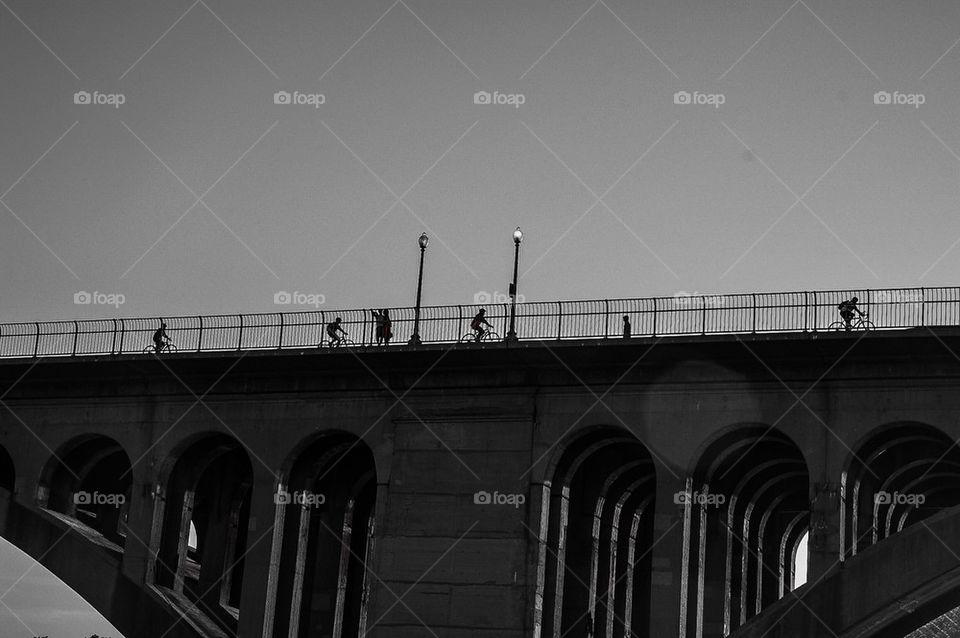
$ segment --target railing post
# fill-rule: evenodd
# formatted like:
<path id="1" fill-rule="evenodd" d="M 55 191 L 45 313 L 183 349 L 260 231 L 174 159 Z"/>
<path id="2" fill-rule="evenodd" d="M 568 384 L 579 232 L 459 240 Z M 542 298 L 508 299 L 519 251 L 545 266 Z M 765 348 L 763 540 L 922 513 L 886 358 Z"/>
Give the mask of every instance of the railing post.
<path id="1" fill-rule="evenodd" d="M 925 292 L 925 288 L 921 287 L 920 291 L 921 293 L 921 315 L 920 319 L 921 319 L 920 323 L 921 327 L 925 327 L 925 309 L 926 305 Z"/>
<path id="2" fill-rule="evenodd" d="M 120 326 L 120 338 L 117 351 L 117 354 L 122 354 L 123 350 L 123 345 L 125 334 L 125 324 L 122 319 L 119 320 Z"/>
<path id="3" fill-rule="evenodd" d="M 118 329 L 118 322 L 116 318 L 112 318 L 113 328 L 113 332 L 111 348 L 111 354 L 119 354 L 116 350 L 117 343 Z"/>
<path id="4" fill-rule="evenodd" d="M 36 330 L 35 343 L 34 358 L 38 357 L 39 346 L 40 334 L 39 322 L 35 322 L 35 332 Z"/>
<path id="5" fill-rule="evenodd" d="M 706 335 L 707 311 L 706 296 L 701 294 L 702 314 L 702 326 L 701 335 Z"/>
<path id="6" fill-rule="evenodd" d="M 243 315 L 238 313 L 239 322 L 238 341 L 237 350 L 240 351 L 242 346 L 243 320 Z"/>
<path id="7" fill-rule="evenodd" d="M 458 310 L 458 319 L 457 324 L 455 329 L 454 342 L 459 342 L 460 336 L 460 330 L 462 329 L 463 319 L 462 306 L 458 304 L 457 308 Z"/>
<path id="8" fill-rule="evenodd" d="M 282 312 L 277 312 L 280 320 L 280 327 L 278 344 L 277 349 L 282 349 L 282 345 L 284 328 L 284 316 Z"/>
<path id="9" fill-rule="evenodd" d="M 653 301 L 653 327 L 651 336 L 656 338 L 657 332 L 657 316 L 658 298 L 654 296 Z"/>
<path id="10" fill-rule="evenodd" d="M 557 303 L 558 309 L 557 337 L 557 340 L 561 340 L 562 336 L 562 321 L 563 317 L 562 306 L 562 302 L 558 301 Z"/>
<path id="11" fill-rule="evenodd" d="M 79 325 L 77 320 L 73 320 L 74 328 L 74 336 L 72 352 L 71 356 L 76 356 L 77 347 L 79 331 Z"/>
<path id="12" fill-rule="evenodd" d="M 756 293 L 752 293 L 752 315 L 753 313 L 752 322 L 752 332 L 755 334 L 757 330 L 757 297 Z"/>
<path id="13" fill-rule="evenodd" d="M 198 314 L 198 333 L 197 352 L 201 352 L 202 346 L 203 322 L 203 316 Z"/>
<path id="14" fill-rule="evenodd" d="M 813 295 L 813 304 L 809 307 L 813 308 L 813 318 L 811 322 L 813 325 L 813 331 L 816 332 L 817 330 L 817 291 L 815 290 L 809 294 Z"/>
<path id="15" fill-rule="evenodd" d="M 609 335 L 609 318 L 610 320 L 609 311 L 609 302 L 606 298 L 604 301 L 604 315 L 605 319 L 604 332 L 604 339 L 607 339 Z"/>

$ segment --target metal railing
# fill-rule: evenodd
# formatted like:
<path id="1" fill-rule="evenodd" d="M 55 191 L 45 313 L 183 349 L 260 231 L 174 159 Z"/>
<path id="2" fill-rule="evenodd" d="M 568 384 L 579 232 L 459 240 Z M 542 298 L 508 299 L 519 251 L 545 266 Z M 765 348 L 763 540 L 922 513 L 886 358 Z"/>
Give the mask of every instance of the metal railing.
<path id="1" fill-rule="evenodd" d="M 679 295 L 672 297 L 518 303 L 516 327 L 520 340 L 608 339 L 622 336 L 622 316 L 629 316 L 634 337 L 818 331 L 839 319 L 837 305 L 854 295 L 879 330 L 941 325 L 960 326 L 960 287 L 819 291 L 710 295 Z M 324 326 L 338 316 L 356 346 L 375 347 L 375 320 L 371 310 L 347 310 L 225 315 L 165 317 L 168 333 L 181 353 L 244 350 L 297 349 L 316 347 L 325 336 Z M 152 335 L 158 325 L 158 318 L 115 318 L 105 319 L 0 324 L 0 358 L 126 354 L 138 354 L 152 343 Z M 510 303 L 421 307 L 420 334 L 423 344 L 456 342 L 468 331 L 471 318 L 484 306 L 488 320 L 502 336 L 508 331 Z M 390 308 L 393 338 L 390 348 L 405 345 L 413 330 L 414 308 Z"/>

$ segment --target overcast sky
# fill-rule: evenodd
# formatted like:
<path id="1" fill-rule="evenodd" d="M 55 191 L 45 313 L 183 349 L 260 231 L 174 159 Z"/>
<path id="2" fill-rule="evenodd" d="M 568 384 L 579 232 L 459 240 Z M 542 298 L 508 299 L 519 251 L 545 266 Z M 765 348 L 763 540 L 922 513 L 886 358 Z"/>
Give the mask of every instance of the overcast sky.
<path id="1" fill-rule="evenodd" d="M 530 301 L 747 291 L 953 285 L 960 262 L 958 200 L 960 168 L 960 4 L 953 0 L 564 1 L 304 1 L 38 2 L 0 1 L 0 322 L 84 317 L 259 312 L 300 309 L 273 302 L 280 291 L 310 293 L 327 308 L 405 306 L 414 303 L 419 233 L 428 232 L 424 304 L 468 303 L 478 293 L 504 292 L 511 274 L 514 226 L 523 228 L 520 292 Z M 74 301 L 83 292 L 102 294 L 86 305 Z"/>
<path id="2" fill-rule="evenodd" d="M 419 236 L 428 231 L 424 304 L 470 303 L 478 292 L 504 292 L 511 274 L 513 228 L 522 226 L 521 291 L 529 301 L 745 291 L 956 284 L 960 219 L 957 215 L 960 94 L 960 6 L 955 2 L 718 1 L 434 2 L 284 2 L 282 7 L 238 1 L 36 3 L 8 0 L 0 12 L 0 137 L 0 248 L 4 257 L 0 321 L 106 316 L 275 311 L 277 291 L 313 293 L 329 308 L 413 305 Z M 73 303 L 77 292 L 123 294 L 123 305 L 83 304 Z M 502 104 L 474 104 L 477 91 L 498 92 Z M 886 91 L 904 104 L 874 104 L 877 91 Z M 305 104 L 274 104 L 278 90 Z M 77 91 L 107 103 L 74 104 Z M 675 104 L 679 90 L 704 103 Z"/>

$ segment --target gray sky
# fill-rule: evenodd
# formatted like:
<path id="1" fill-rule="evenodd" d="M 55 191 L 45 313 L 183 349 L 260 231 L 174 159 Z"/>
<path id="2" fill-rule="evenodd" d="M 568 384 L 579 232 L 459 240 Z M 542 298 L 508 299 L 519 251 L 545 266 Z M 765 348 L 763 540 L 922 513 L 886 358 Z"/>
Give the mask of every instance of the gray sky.
<path id="1" fill-rule="evenodd" d="M 424 304 L 469 303 L 478 291 L 503 292 L 511 275 L 512 229 L 522 227 L 521 291 L 529 301 L 743 291 L 954 284 L 960 256 L 956 210 L 960 139 L 957 129 L 960 6 L 953 2 L 623 2 L 285 2 L 282 9 L 256 2 L 206 0 L 199 3 L 7 3 L 0 12 L 0 137 L 0 202 L 0 239 L 6 275 L 0 282 L 0 320 L 273 311 L 278 290 L 322 294 L 327 308 L 413 305 L 420 231 L 431 234 L 425 272 Z M 73 104 L 76 91 L 123 94 L 123 105 Z M 124 294 L 123 306 L 73 303 L 78 291 Z M 522 94 L 523 105 L 473 104 L 476 91 Z M 875 91 L 922 94 L 923 105 L 874 104 Z M 323 105 L 274 104 L 274 92 L 323 94 Z M 722 105 L 674 104 L 675 92 L 722 94 Z"/>
<path id="2" fill-rule="evenodd" d="M 0 321 L 131 315 L 267 312 L 300 308 L 273 303 L 278 291 L 322 295 L 327 308 L 413 305 L 420 232 L 431 235 L 425 270 L 424 304 L 471 303 L 478 292 L 505 292 L 511 273 L 512 229 L 523 227 L 520 292 L 529 300 L 546 300 L 831 288 L 953 285 L 960 260 L 960 220 L 956 213 L 960 164 L 960 5 L 954 1 L 829 0 L 701 1 L 348 1 L 46 2 L 0 1 L 0 229 Z M 124 295 L 123 306 L 73 303 L 80 291 Z M 323 96 L 323 104 L 274 104 L 277 91 Z M 122 95 L 123 105 L 74 103 L 81 90 L 109 102 Z M 477 91 L 498 92 L 508 104 L 474 104 Z M 877 91 L 885 91 L 904 104 L 875 104 Z M 674 103 L 683 90 L 706 104 Z"/>

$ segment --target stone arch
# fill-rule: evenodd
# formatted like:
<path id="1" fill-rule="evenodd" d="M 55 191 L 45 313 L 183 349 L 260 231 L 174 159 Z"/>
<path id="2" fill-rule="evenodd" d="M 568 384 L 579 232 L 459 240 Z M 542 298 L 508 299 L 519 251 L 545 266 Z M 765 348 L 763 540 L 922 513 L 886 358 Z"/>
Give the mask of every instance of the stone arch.
<path id="1" fill-rule="evenodd" d="M 651 558 L 656 477 L 654 462 L 649 450 L 625 428 L 601 425 L 585 428 L 570 436 L 559 446 L 548 465 L 548 480 L 543 482 L 540 541 L 538 548 L 536 608 L 534 615 L 535 631 L 547 638 L 557 638 L 563 635 L 630 635 L 648 631 L 650 612 Z"/>
<path id="2" fill-rule="evenodd" d="M 230 634 L 237 630 L 248 529 L 253 478 L 252 466 L 247 452 L 237 440 L 223 433 L 208 432 L 191 436 L 178 444 L 162 463 L 156 496 L 160 497 L 160 506 L 155 508 L 155 538 L 156 558 L 151 575 L 157 586 L 161 588 L 190 616 L 199 613 Z M 191 524 L 195 527 L 197 542 L 195 551 L 188 546 Z"/>
<path id="3" fill-rule="evenodd" d="M 375 522 L 377 471 L 374 453 L 368 445 L 354 434 L 333 429 L 309 437 L 296 446 L 284 463 L 275 497 L 279 544 L 273 548 L 276 569 L 273 631 L 276 636 L 312 636 L 321 628 L 334 638 L 364 635 L 367 616 L 366 606 L 371 578 L 367 565 L 372 558 L 376 535 Z"/>
<path id="4" fill-rule="evenodd" d="M 125 543 L 127 514 L 131 496 L 132 476 L 130 459 L 123 447 L 114 439 L 100 434 L 86 434 L 71 438 L 57 449 L 46 462 L 41 472 L 37 500 L 40 507 L 77 520 L 112 542 L 122 547 Z"/>
<path id="5" fill-rule="evenodd" d="M 846 558 L 922 519 L 960 503 L 960 450 L 942 430 L 928 423 L 904 421 L 884 424 L 867 433 L 848 454 L 841 478 L 841 522 L 842 534 L 841 559 Z"/>
<path id="6" fill-rule="evenodd" d="M 810 525 L 809 474 L 804 456 L 793 440 L 780 430 L 761 423 L 746 423 L 723 428 L 702 445 L 686 480 L 685 492 L 677 499 L 683 522 L 683 542 L 681 635 L 728 634 L 789 591 L 792 584 L 792 553 L 799 539 Z"/>

